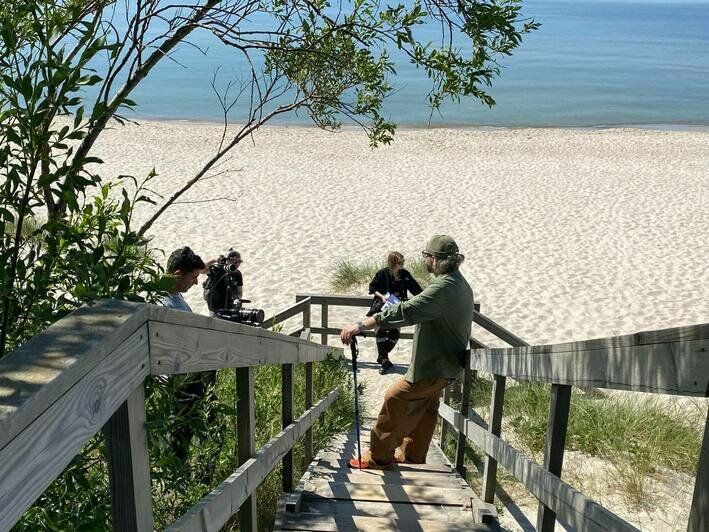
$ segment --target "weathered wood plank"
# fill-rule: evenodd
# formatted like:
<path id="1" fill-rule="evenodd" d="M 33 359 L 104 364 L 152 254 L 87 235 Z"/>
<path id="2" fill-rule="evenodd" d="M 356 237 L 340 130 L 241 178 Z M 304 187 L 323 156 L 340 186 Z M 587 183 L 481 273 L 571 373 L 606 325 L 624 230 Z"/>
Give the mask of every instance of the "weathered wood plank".
<path id="1" fill-rule="evenodd" d="M 314 373 L 314 366 L 312 362 L 305 363 L 305 409 L 307 410 L 312 407 L 314 398 L 314 386 L 313 381 Z M 307 429 L 303 442 L 304 448 L 303 467 L 306 469 L 312 460 L 313 454 L 313 427 Z M 312 306 L 309 299 L 305 300 L 309 302 L 304 309 L 302 316 L 303 330 L 301 338 L 309 341 L 311 333 L 311 310 Z"/>
<path id="2" fill-rule="evenodd" d="M 341 454 L 336 452 L 328 452 L 324 453 L 320 453 L 316 459 L 319 466 L 327 469 L 338 470 L 348 467 L 348 462 L 352 457 L 352 453 Z M 422 471 L 441 474 L 450 474 L 452 468 L 448 465 L 438 464 L 434 463 L 418 464 L 403 463 L 392 466 L 392 469 L 399 471 Z"/>
<path id="3" fill-rule="evenodd" d="M 312 334 L 321 334 L 323 337 L 329 335 L 333 335 L 339 337 L 342 329 L 334 327 L 312 327 Z M 359 334 L 367 338 L 375 338 L 377 332 L 373 331 L 365 331 Z M 413 333 L 401 331 L 400 336 L 401 339 L 413 339 Z"/>
<path id="4" fill-rule="evenodd" d="M 167 374 L 197 372 L 232 367 L 241 367 L 277 363 L 300 363 L 324 360 L 330 351 L 342 352 L 342 348 L 323 346 L 313 342 L 257 328 L 228 323 L 242 328 L 237 331 L 214 330 L 189 325 L 189 320 L 180 318 L 181 324 L 150 320 L 151 371 L 155 374 Z M 200 323 L 205 318 L 216 324 L 223 321 L 173 310 L 174 314 L 183 314 L 197 318 Z"/>
<path id="5" fill-rule="evenodd" d="M 332 482 L 312 478 L 305 483 L 304 499 L 320 498 L 344 500 L 363 500 L 363 501 L 418 504 L 435 504 L 455 506 L 469 505 L 469 490 L 458 488 L 443 488 L 438 486 L 416 485 L 373 484 Z"/>
<path id="6" fill-rule="evenodd" d="M 153 521 L 149 455 L 148 450 L 144 386 L 139 385 L 109 419 L 103 428 L 106 445 L 112 503 L 112 525 L 114 530 L 124 532 L 151 532 L 153 528 Z"/>
<path id="7" fill-rule="evenodd" d="M 470 523 L 470 511 L 459 506 L 427 505 L 429 504 L 414 505 L 403 503 L 375 502 L 363 501 L 350 501 L 327 499 L 312 499 L 303 501 L 301 505 L 302 512 L 349 516 L 353 515 L 374 516 L 395 519 L 401 516 L 427 520 L 435 520 L 448 523 Z"/>
<path id="8" fill-rule="evenodd" d="M 445 420 L 441 418 L 441 422 L 440 439 L 439 446 L 444 449 L 446 441 L 449 428 L 449 424 Z M 450 405 L 452 390 L 454 383 L 450 383 L 443 391 L 443 404 Z"/>
<path id="9" fill-rule="evenodd" d="M 296 300 L 300 301 L 307 298 L 311 299 L 312 304 L 319 304 L 317 305 L 327 304 L 335 306 L 369 307 L 371 304 L 372 296 L 356 296 L 340 295 L 318 294 L 296 294 Z"/>
<path id="10" fill-rule="evenodd" d="M 446 419 L 460 431 L 464 432 L 471 441 L 489 455 L 493 457 L 514 476 L 524 484 L 526 488 L 542 502 L 555 511 L 559 517 L 580 532 L 633 531 L 637 529 L 593 500 L 587 497 L 548 471 L 505 441 L 469 420 L 464 419 L 461 415 L 446 405 L 440 405 L 439 414 Z"/>
<path id="11" fill-rule="evenodd" d="M 145 324 L 86 374 L 0 451 L 0 530 L 9 529 L 24 512 L 60 473 L 83 446 L 106 422 L 117 409 L 142 382 L 149 372 L 148 333 Z"/>
<path id="12" fill-rule="evenodd" d="M 194 313 L 184 312 L 155 305 L 147 305 L 149 314 L 148 319 L 152 321 L 192 328 L 199 328 L 236 334 L 242 334 L 264 338 L 280 339 L 286 342 L 299 343 L 298 338 L 282 338 L 282 334 L 270 330 Z"/>
<path id="13" fill-rule="evenodd" d="M 330 327 L 313 327 L 310 331 L 314 334 L 320 334 L 323 336 L 332 335 L 339 337 L 342 328 Z M 413 339 L 415 333 L 402 330 L 400 333 L 400 339 Z M 485 344 L 474 338 L 471 338 L 471 343 L 476 349 L 486 347 Z M 359 334 L 367 338 L 375 338 L 377 332 L 373 331 L 365 331 Z"/>
<path id="14" fill-rule="evenodd" d="M 272 327 L 282 322 L 303 312 L 305 309 L 310 307 L 310 299 L 306 298 L 297 302 L 293 305 L 269 318 L 264 320 L 261 327 L 267 329 Z"/>
<path id="15" fill-rule="evenodd" d="M 571 398 L 572 386 L 553 384 L 551 388 L 545 451 L 544 466 L 547 471 L 560 478 L 562 470 L 565 444 Z M 540 501 L 538 510 L 537 523 L 537 530 L 541 532 L 553 532 L 556 520 L 556 512 Z"/>
<path id="16" fill-rule="evenodd" d="M 241 466 L 253 457 L 256 451 L 255 432 L 255 406 L 254 367 L 236 368 L 236 403 L 237 421 L 236 425 L 237 435 L 236 449 L 238 466 Z M 255 495 L 248 497 L 241 506 L 239 510 L 240 530 L 254 532 L 258 529 L 257 524 L 257 508 Z"/>
<path id="17" fill-rule="evenodd" d="M 82 307 L 54 324 L 19 348 L 0 359 L 0 450 L 6 445 L 127 338 L 147 321 L 146 305 L 121 301 L 101 300 Z"/>
<path id="18" fill-rule="evenodd" d="M 677 342 L 709 339 L 709 323 L 699 324 L 658 330 L 638 332 L 634 335 L 635 345 L 652 344 L 656 343 Z"/>
<path id="19" fill-rule="evenodd" d="M 477 527 L 471 518 L 469 523 L 453 523 L 442 521 L 415 519 L 414 507 L 409 509 L 413 517 L 393 519 L 354 515 L 350 516 L 340 515 L 331 516 L 317 513 L 286 515 L 280 521 L 275 530 L 290 530 L 320 532 L 348 532 L 380 530 L 410 532 L 477 532 L 490 532 L 490 527 Z"/>
<path id="20" fill-rule="evenodd" d="M 329 316 L 328 318 L 329 307 L 327 303 L 322 303 L 321 308 L 321 330 L 323 331 L 321 334 L 321 344 L 326 345 L 328 344 L 328 332 L 327 332 L 329 325 Z M 334 334 L 339 335 L 339 332 Z"/>
<path id="21" fill-rule="evenodd" d="M 167 530 L 200 531 L 217 531 L 222 527 L 256 489 L 285 454 L 312 424 L 334 401 L 340 392 L 339 388 L 332 391 L 328 396 L 302 415 L 292 424 L 273 438 L 252 458 L 239 467 L 236 471 L 209 494 L 203 498 L 184 515 L 170 526 Z"/>
<path id="22" fill-rule="evenodd" d="M 579 386 L 639 391 L 657 393 L 706 397 L 709 389 L 709 339 L 692 341 L 595 348 L 590 350 L 558 351 L 547 353 L 533 353 L 530 348 L 521 348 L 472 350 L 471 366 L 475 369 L 518 379 Z"/>
<path id="23" fill-rule="evenodd" d="M 529 344 L 503 327 L 490 318 L 475 310 L 473 317 L 473 322 L 512 346 L 527 346 Z"/>
<path id="24" fill-rule="evenodd" d="M 454 475 L 443 475 L 418 471 L 400 471 L 392 470 L 386 471 L 382 474 L 370 474 L 369 470 L 361 470 L 354 469 L 335 471 L 323 469 L 316 464 L 310 476 L 311 480 L 319 480 L 331 482 L 358 484 L 395 485 L 430 486 L 449 488 L 460 488 L 459 482 Z"/>
<path id="25" fill-rule="evenodd" d="M 466 350 L 464 358 L 465 363 L 464 367 L 461 391 L 460 410 L 463 416 L 467 417 L 469 408 L 470 398 L 470 391 L 472 376 L 472 371 L 470 368 L 470 350 Z M 467 439 L 464 434 L 459 432 L 457 436 L 456 448 L 455 467 L 456 471 L 464 478 L 466 477 L 465 454 Z"/>
<path id="26" fill-rule="evenodd" d="M 490 422 L 487 429 L 490 433 L 496 436 L 500 436 L 502 423 L 505 390 L 506 386 L 506 377 L 498 375 L 494 375 L 491 397 L 490 416 L 489 415 Z M 485 460 L 483 475 L 482 498 L 485 503 L 494 503 L 494 498 L 497 486 L 497 462 L 492 456 L 486 455 Z"/>
<path id="27" fill-rule="evenodd" d="M 695 481 L 693 500 L 688 525 L 687 532 L 704 532 L 709 530 L 709 413 L 705 423 L 705 428 L 702 445 L 700 453 L 697 473 Z"/>
<path id="28" fill-rule="evenodd" d="M 283 364 L 281 374 L 281 393 L 282 415 L 282 429 L 286 429 L 289 425 L 293 423 L 294 399 L 294 364 Z M 292 492 L 294 487 L 294 481 L 293 452 L 291 448 L 283 457 L 282 462 L 282 486 L 284 492 Z"/>

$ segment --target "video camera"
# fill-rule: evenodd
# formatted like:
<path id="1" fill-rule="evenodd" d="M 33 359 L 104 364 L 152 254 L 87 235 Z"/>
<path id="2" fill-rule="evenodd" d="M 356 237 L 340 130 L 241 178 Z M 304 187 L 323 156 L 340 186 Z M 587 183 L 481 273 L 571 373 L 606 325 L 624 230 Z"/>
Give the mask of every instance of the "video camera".
<path id="1" fill-rule="evenodd" d="M 222 309 L 215 311 L 216 316 L 222 319 L 254 326 L 260 326 L 266 316 L 262 309 L 249 309 L 243 307 L 243 303 L 250 303 L 249 300 L 241 299 L 234 299 L 232 303 L 232 308 L 226 309 Z"/>
<path id="2" fill-rule="evenodd" d="M 250 303 L 250 300 L 239 299 L 237 295 L 237 288 L 240 284 L 241 274 L 232 260 L 240 254 L 231 248 L 226 256 L 220 255 L 216 262 L 210 268 L 203 286 L 205 299 L 211 312 L 221 319 L 254 326 L 260 326 L 265 317 L 264 311 L 260 309 L 251 309 L 242 307 L 244 303 Z"/>

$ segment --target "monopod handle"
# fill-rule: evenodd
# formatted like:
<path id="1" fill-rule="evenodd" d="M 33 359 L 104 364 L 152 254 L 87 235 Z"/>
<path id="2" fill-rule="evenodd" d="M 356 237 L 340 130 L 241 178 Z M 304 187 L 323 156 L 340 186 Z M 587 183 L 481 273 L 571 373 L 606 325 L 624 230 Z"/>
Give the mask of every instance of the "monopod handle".
<path id="1" fill-rule="evenodd" d="M 352 361 L 353 371 L 357 372 L 357 360 L 359 352 L 357 341 L 356 337 L 353 336 L 351 340 L 351 344 L 350 345 L 351 349 Z"/>

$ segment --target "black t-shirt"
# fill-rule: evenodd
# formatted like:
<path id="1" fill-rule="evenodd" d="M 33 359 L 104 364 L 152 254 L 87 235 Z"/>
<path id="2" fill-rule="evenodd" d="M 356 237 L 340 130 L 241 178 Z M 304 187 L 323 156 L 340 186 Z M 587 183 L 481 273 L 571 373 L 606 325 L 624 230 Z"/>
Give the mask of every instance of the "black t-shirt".
<path id="1" fill-rule="evenodd" d="M 369 293 L 373 294 L 377 291 L 382 294 L 388 293 L 393 294 L 403 301 L 408 298 L 408 291 L 413 295 L 417 295 L 422 291 L 421 287 L 408 270 L 402 269 L 399 273 L 399 280 L 395 279 L 388 268 L 383 268 L 376 273 L 369 286 Z M 372 303 L 378 306 L 377 301 L 382 302 L 376 295 Z M 377 310 L 372 307 L 367 315 L 373 315 Z"/>
<path id="2" fill-rule="evenodd" d="M 233 291 L 230 295 L 232 302 L 237 296 L 236 291 L 236 287 L 243 286 L 243 277 L 241 271 L 237 270 L 234 272 L 226 272 L 220 276 L 211 288 L 208 295 L 207 301 L 209 309 L 213 312 L 227 308 L 227 303 L 232 303 L 227 301 L 227 293 L 230 285 Z"/>

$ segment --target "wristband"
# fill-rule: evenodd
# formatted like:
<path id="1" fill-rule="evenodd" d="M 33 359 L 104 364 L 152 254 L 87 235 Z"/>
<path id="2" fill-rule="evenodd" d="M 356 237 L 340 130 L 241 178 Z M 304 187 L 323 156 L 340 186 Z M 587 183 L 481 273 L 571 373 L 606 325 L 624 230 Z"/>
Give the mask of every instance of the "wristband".
<path id="1" fill-rule="evenodd" d="M 365 331 L 365 327 L 363 321 L 359 321 L 355 323 L 358 327 L 358 334 L 363 332 Z"/>

